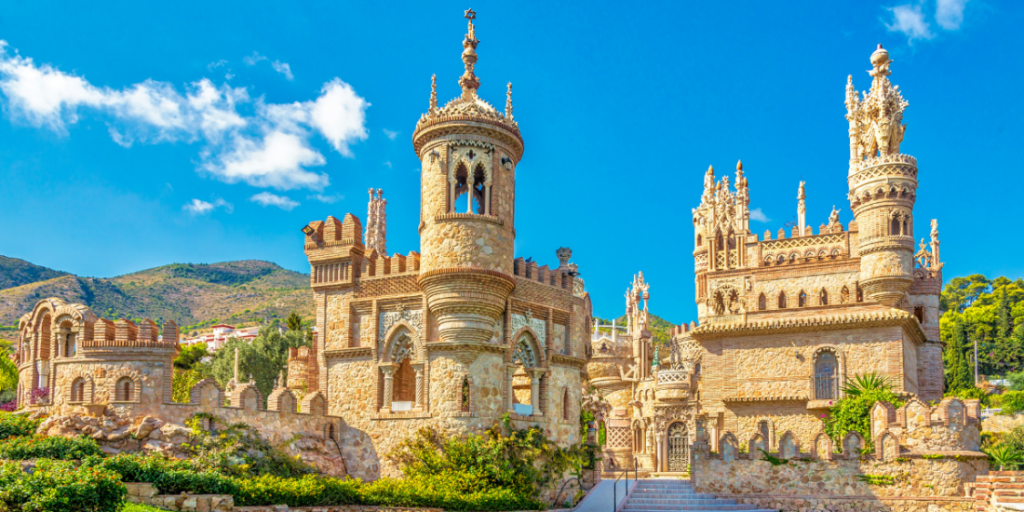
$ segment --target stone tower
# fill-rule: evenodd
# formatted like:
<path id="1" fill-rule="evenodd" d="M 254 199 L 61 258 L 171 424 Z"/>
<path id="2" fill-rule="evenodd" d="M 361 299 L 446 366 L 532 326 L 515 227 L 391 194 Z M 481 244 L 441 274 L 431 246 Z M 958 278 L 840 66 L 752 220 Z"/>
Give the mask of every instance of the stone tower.
<path id="1" fill-rule="evenodd" d="M 858 247 L 861 260 L 860 285 L 866 299 L 895 307 L 902 305 L 913 280 L 913 257 L 914 251 L 913 214 L 917 185 L 917 159 L 899 152 L 906 127 L 902 122 L 903 112 L 908 103 L 904 100 L 897 86 L 893 86 L 888 79 L 891 61 L 888 52 L 880 46 L 871 56 L 872 70 L 868 72 L 873 78 L 871 89 L 860 98 L 852 83 L 852 75 L 847 79 L 846 102 L 850 141 L 849 198 L 859 231 Z"/>
<path id="2" fill-rule="evenodd" d="M 459 80 L 462 94 L 440 109 L 437 104 L 436 76 L 432 83 L 429 111 L 420 118 L 413 135 L 414 148 L 422 163 L 420 227 L 422 262 L 419 284 L 425 295 L 430 312 L 436 319 L 440 341 L 485 341 L 501 336 L 496 327 L 515 284 L 513 278 L 515 170 L 525 148 L 517 123 L 513 120 L 510 83 L 505 113 L 501 113 L 478 96 L 479 80 L 474 73 L 477 44 L 474 28 L 475 12 L 467 10 L 468 31 L 463 42 L 462 59 L 466 70 Z"/>
<path id="3" fill-rule="evenodd" d="M 387 257 L 388 253 L 386 247 L 386 209 L 387 201 L 383 197 L 383 193 L 382 189 L 376 189 L 376 192 L 372 187 L 369 191 L 369 196 L 367 219 L 367 224 L 364 237 L 366 252 L 376 250 L 379 255 Z"/>

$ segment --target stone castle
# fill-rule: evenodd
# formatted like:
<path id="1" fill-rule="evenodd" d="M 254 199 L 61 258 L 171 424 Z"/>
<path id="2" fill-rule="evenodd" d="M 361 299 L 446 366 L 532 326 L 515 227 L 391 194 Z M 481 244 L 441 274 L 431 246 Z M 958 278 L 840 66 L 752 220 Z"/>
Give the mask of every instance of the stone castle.
<path id="1" fill-rule="evenodd" d="M 306 458 L 331 471 L 368 479 L 397 474 L 385 455 L 420 428 L 431 426 L 450 436 L 487 428 L 507 414 L 520 427 L 536 425 L 561 446 L 580 442 L 580 408 L 594 411 L 605 433 L 605 466 L 683 473 L 705 452 L 726 455 L 743 443 L 773 451 L 821 445 L 822 415 L 840 397 L 844 379 L 873 371 L 888 377 L 898 392 L 917 399 L 911 410 L 942 399 L 944 385 L 938 311 L 942 274 L 936 221 L 916 252 L 912 218 L 917 186 L 917 160 L 899 152 L 906 101 L 889 80 L 890 55 L 880 47 L 871 56 L 872 87 L 861 96 L 848 81 L 845 101 L 850 125 L 849 198 L 855 220 L 843 227 L 836 211 L 816 230 L 806 222 L 804 182 L 798 187 L 798 225 L 761 236 L 750 231 L 750 189 L 740 164 L 734 183 L 707 170 L 699 204 L 693 211 L 697 321 L 675 328 L 669 345 L 655 347 L 648 325 L 649 283 L 638 273 L 626 294 L 626 326 L 594 324 L 589 294 L 568 249 L 557 250 L 557 268 L 514 256 L 516 173 L 525 145 L 513 113 L 510 83 L 504 113 L 477 96 L 475 14 L 470 10 L 462 57 L 461 95 L 440 107 L 434 79 L 428 109 L 415 126 L 412 146 L 421 162 L 420 252 L 387 253 L 386 204 L 382 190 L 371 190 L 366 227 L 353 213 L 310 223 L 303 228 L 318 335 L 311 347 L 292 350 L 288 374 L 265 401 L 254 385 L 236 374 L 225 390 L 210 380 L 194 387 L 190 404 L 171 403 L 172 360 L 178 349 L 178 327 L 168 321 L 159 335 L 155 323 L 102 320 L 86 307 L 50 298 L 20 319 L 19 404 L 44 407 L 52 414 L 94 414 L 113 418 L 99 437 L 114 449 L 174 449 L 174 429 L 149 429 L 139 439 L 140 418 L 153 416 L 162 424 L 179 424 L 198 411 L 250 422 L 274 440 L 300 438 Z M 875 413 L 881 450 L 916 449 L 906 434 L 915 420 L 887 409 Z M 934 417 L 955 417 L 954 425 L 970 425 L 976 404 L 955 403 L 935 410 Z M 960 435 L 947 449 L 978 450 Z"/>
<path id="2" fill-rule="evenodd" d="M 635 457 L 640 467 L 663 471 L 683 471 L 689 462 L 689 447 L 705 429 L 715 452 L 725 431 L 746 441 L 758 436 L 774 451 L 784 433 L 791 432 L 803 446 L 811 446 L 822 429 L 821 417 L 842 394 L 842 385 L 848 377 L 875 372 L 888 378 L 897 392 L 926 401 L 941 401 L 944 392 L 942 349 L 939 333 L 939 296 L 942 284 L 937 221 L 931 220 L 930 244 L 921 239 L 919 252 L 914 250 L 913 213 L 917 186 L 917 160 L 898 151 L 906 128 L 901 119 L 907 103 L 889 80 L 890 55 L 880 46 L 871 56 L 872 87 L 860 97 L 849 78 L 846 93 L 847 118 L 850 124 L 849 197 L 854 219 L 844 228 L 836 211 L 816 230 L 806 222 L 805 183 L 798 188 L 798 223 L 790 228 L 758 235 L 750 230 L 750 189 L 741 164 L 737 165 L 734 185 L 727 176 L 717 181 L 712 168 L 706 172 L 699 205 L 693 209 L 694 265 L 698 321 L 677 329 L 665 354 L 653 349 L 646 323 L 649 288 L 641 272 L 627 293 L 628 326 L 622 336 L 614 326 L 593 331 L 595 353 L 587 368 L 591 383 L 607 398 L 612 409 L 606 420 L 608 457 L 621 466 L 631 466 Z"/>

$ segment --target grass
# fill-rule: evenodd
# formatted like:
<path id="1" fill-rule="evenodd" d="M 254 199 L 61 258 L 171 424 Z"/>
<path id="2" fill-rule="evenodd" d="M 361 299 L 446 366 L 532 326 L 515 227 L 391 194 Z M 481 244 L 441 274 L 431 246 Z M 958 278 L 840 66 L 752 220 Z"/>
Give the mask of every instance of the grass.
<path id="1" fill-rule="evenodd" d="M 121 512 L 165 512 L 165 510 L 154 507 L 146 505 L 130 503 L 126 503 Z"/>

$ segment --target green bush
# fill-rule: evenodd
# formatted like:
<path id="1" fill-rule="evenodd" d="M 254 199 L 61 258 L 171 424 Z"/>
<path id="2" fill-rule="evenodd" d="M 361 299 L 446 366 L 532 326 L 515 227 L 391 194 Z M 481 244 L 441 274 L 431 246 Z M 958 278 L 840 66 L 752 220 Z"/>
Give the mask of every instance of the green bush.
<path id="1" fill-rule="evenodd" d="M 0 412 L 0 440 L 15 436 L 28 436 L 34 434 L 36 429 L 42 420 L 32 420 L 23 415 L 18 415 L 6 412 Z"/>
<path id="2" fill-rule="evenodd" d="M 835 446 L 841 450 L 843 438 L 849 431 L 858 431 L 864 439 L 867 447 L 871 447 L 872 443 L 870 420 L 870 411 L 877 401 L 886 401 L 898 408 L 904 404 L 892 391 L 885 389 L 876 389 L 862 392 L 858 397 L 846 397 L 834 403 L 830 410 L 829 416 L 825 421 L 825 433 L 832 439 Z"/>
<path id="3" fill-rule="evenodd" d="M 235 479 L 239 489 L 234 495 L 236 506 L 252 506 L 276 504 L 286 504 L 290 507 L 309 506 L 325 506 L 361 504 L 360 482 L 349 478 L 343 479 L 307 475 L 297 478 L 285 478 L 269 475 L 264 475 L 253 478 Z"/>
<path id="4" fill-rule="evenodd" d="M 42 459 L 71 460 L 83 459 L 90 456 L 97 456 L 101 454 L 100 447 L 94 439 L 86 436 L 80 436 L 75 438 L 53 437 L 48 437 L 40 435 L 11 437 L 0 441 L 0 459 L 17 460 Z"/>
<path id="5" fill-rule="evenodd" d="M 1024 391 L 1007 391 L 1001 395 L 1000 404 L 1001 402 L 1001 409 L 1000 415 L 1012 415 L 1024 411 Z"/>
<path id="6" fill-rule="evenodd" d="M 124 503 L 126 489 L 117 473 L 94 467 L 75 467 L 74 463 L 62 461 L 40 460 L 31 474 L 24 472 L 18 463 L 0 463 L 0 503 L 10 509 L 28 512 L 63 512 L 67 511 L 96 512 L 119 512 Z"/>
<path id="7" fill-rule="evenodd" d="M 960 389 L 961 390 L 950 391 L 945 394 L 945 397 L 954 397 L 962 400 L 975 399 L 981 400 L 984 405 L 988 403 L 987 395 L 984 389 L 973 387 L 972 388 Z"/>
<path id="8" fill-rule="evenodd" d="M 363 486 L 362 495 L 364 503 L 385 507 L 431 507 L 454 511 L 539 510 L 544 508 L 542 503 L 530 495 L 517 492 L 507 487 L 491 487 L 481 484 L 474 474 L 464 472 L 433 475 L 419 475 L 402 479 L 383 478 Z"/>

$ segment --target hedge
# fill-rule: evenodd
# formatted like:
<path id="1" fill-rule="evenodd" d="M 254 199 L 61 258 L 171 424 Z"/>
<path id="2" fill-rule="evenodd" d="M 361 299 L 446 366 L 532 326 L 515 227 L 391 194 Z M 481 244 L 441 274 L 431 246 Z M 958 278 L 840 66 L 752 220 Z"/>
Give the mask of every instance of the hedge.
<path id="1" fill-rule="evenodd" d="M 12 510 L 20 510 L 24 512 L 64 512 L 68 511 L 97 512 L 118 512 L 124 504 L 126 489 L 117 473 L 97 467 L 76 467 L 74 463 L 65 461 L 39 460 L 31 473 L 24 472 L 19 463 L 0 463 L 0 505 Z"/>
<path id="2" fill-rule="evenodd" d="M 542 508 L 541 503 L 529 496 L 518 495 L 509 489 L 499 488 L 479 489 L 478 480 L 472 476 L 464 473 L 424 476 L 401 479 L 383 478 L 368 484 L 349 478 L 342 479 L 322 476 L 307 475 L 297 478 L 286 478 L 267 475 L 242 478 L 229 476 L 211 471 L 196 471 L 189 461 L 168 460 L 151 456 L 121 454 L 103 459 L 96 457 L 83 461 L 83 465 L 118 473 L 124 482 L 143 482 L 155 484 L 161 494 L 179 494 L 183 492 L 198 494 L 232 494 L 236 506 L 258 506 L 285 504 L 291 507 L 310 506 L 371 505 L 405 507 L 430 507 L 456 511 L 534 510 Z"/>
<path id="3" fill-rule="evenodd" d="M 0 459 L 18 460 L 41 459 L 74 460 L 83 459 L 90 456 L 97 456 L 102 453 L 99 446 L 95 440 L 86 436 L 80 436 L 75 438 L 55 437 L 48 437 L 39 435 L 12 437 L 0 441 Z"/>
<path id="4" fill-rule="evenodd" d="M 42 420 L 32 420 L 23 415 L 18 415 L 5 412 L 0 412 L 0 441 L 9 437 L 33 435 Z"/>

